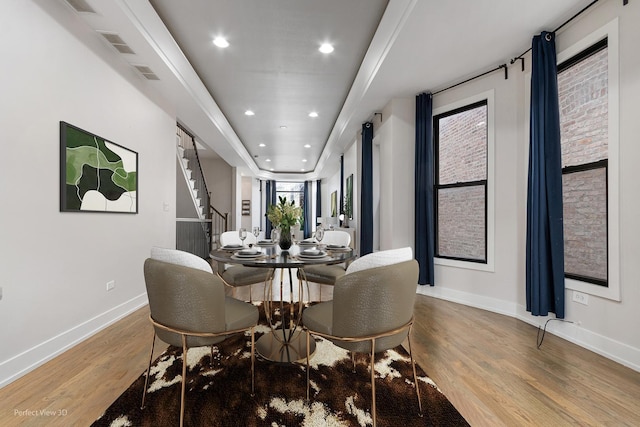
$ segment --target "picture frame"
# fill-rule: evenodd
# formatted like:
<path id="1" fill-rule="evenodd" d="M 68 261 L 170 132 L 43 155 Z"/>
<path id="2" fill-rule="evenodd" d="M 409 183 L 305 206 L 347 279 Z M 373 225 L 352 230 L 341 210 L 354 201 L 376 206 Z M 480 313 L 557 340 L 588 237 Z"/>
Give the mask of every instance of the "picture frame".
<path id="1" fill-rule="evenodd" d="M 104 138 L 63 121 L 60 121 L 60 212 L 89 212 L 138 214 L 138 153 Z"/>
<path id="2" fill-rule="evenodd" d="M 242 200 L 242 206 L 241 210 L 242 216 L 250 216 L 251 214 L 251 204 L 250 200 Z"/>
<path id="3" fill-rule="evenodd" d="M 337 209 L 337 190 L 331 193 L 331 217 L 336 217 L 338 216 Z"/>

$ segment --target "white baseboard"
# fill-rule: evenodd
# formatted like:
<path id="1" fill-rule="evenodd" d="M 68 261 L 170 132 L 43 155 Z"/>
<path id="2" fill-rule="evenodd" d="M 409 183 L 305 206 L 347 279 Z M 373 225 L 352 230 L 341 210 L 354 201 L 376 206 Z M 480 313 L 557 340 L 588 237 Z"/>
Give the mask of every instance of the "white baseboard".
<path id="1" fill-rule="evenodd" d="M 417 293 L 477 308 L 513 317 L 516 315 L 517 304 L 498 299 L 469 293 L 439 286 L 418 285 L 417 289 Z"/>
<path id="2" fill-rule="evenodd" d="M 559 322 L 550 322 L 547 327 L 547 332 L 601 355 L 636 371 L 640 372 L 640 349 L 624 344 L 571 323 Z M 424 286 L 418 285 L 417 290 L 418 294 L 429 296 L 513 317 L 535 326 L 543 326 L 549 317 L 532 316 L 527 313 L 525 307 L 515 303 L 438 286 Z"/>
<path id="3" fill-rule="evenodd" d="M 143 293 L 84 322 L 25 351 L 7 360 L 0 363 L 0 389 L 57 356 L 103 329 L 145 305 L 148 303 L 147 294 Z"/>

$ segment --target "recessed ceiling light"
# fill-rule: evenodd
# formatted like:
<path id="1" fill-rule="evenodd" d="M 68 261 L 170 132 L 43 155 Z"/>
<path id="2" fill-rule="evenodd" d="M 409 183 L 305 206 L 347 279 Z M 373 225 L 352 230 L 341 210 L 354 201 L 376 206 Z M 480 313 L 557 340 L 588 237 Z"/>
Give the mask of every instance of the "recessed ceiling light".
<path id="1" fill-rule="evenodd" d="M 334 47 L 329 43 L 324 43 L 319 47 L 319 51 L 326 54 L 330 53 L 334 51 Z"/>
<path id="2" fill-rule="evenodd" d="M 302 159 L 302 162 L 307 162 L 307 159 Z"/>
<path id="3" fill-rule="evenodd" d="M 278 128 L 283 129 L 287 129 L 287 126 L 286 125 L 282 125 Z"/>
<path id="4" fill-rule="evenodd" d="M 248 116 L 253 116 L 256 114 L 251 110 L 246 110 L 244 114 Z"/>
<path id="5" fill-rule="evenodd" d="M 305 148 L 309 148 L 312 146 L 309 144 L 305 144 L 304 146 Z"/>
<path id="6" fill-rule="evenodd" d="M 318 113 L 314 111 L 312 112 L 311 112 L 307 115 L 310 117 L 314 118 L 318 117 Z"/>
<path id="7" fill-rule="evenodd" d="M 271 159 L 267 159 L 264 161 L 268 162 L 271 162 Z"/>
<path id="8" fill-rule="evenodd" d="M 261 143 L 260 142 L 259 147 L 264 147 L 267 145 L 263 143 Z"/>
<path id="9" fill-rule="evenodd" d="M 219 37 L 215 37 L 213 41 L 214 45 L 215 45 L 221 48 L 225 48 L 229 46 L 229 42 L 224 37 L 218 36 Z"/>
<path id="10" fill-rule="evenodd" d="M 270 171 L 274 171 L 274 168 L 270 168 Z"/>

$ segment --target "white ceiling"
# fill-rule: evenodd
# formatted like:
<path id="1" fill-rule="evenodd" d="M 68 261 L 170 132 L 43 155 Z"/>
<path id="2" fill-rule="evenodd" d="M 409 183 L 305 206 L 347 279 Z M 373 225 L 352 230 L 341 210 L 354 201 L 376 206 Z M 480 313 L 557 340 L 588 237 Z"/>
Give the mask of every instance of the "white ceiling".
<path id="1" fill-rule="evenodd" d="M 460 0 L 456 1 L 394 0 L 118 0 L 111 1 L 85 0 L 98 13 L 78 13 L 93 29 L 116 33 L 134 50 L 134 54 L 117 54 L 130 64 L 149 66 L 160 79 L 147 84 L 174 105 L 178 119 L 202 143 L 243 173 L 266 178 L 304 180 L 329 176 L 338 169 L 340 155 L 353 143 L 361 126 L 394 97 L 412 97 L 423 91 L 440 89 L 505 63 L 529 48 L 532 35 L 544 30 L 553 30 L 588 4 L 588 0 Z M 228 39 L 230 46 L 223 50 L 212 44 L 212 38 L 222 35 Z M 322 42 L 330 42 L 336 47 L 332 54 L 319 53 L 318 48 Z M 319 113 L 317 119 L 307 116 L 312 111 Z M 255 112 L 254 117 L 243 114 L 249 109 Z"/>

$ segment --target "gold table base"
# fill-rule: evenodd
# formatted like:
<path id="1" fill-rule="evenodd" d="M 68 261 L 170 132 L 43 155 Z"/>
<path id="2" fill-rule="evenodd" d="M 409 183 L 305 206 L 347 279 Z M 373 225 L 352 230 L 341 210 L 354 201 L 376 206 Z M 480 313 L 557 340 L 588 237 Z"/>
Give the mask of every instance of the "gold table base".
<path id="1" fill-rule="evenodd" d="M 266 359 L 274 362 L 285 363 L 289 363 L 306 360 L 306 334 L 303 330 L 277 329 L 262 336 L 256 343 L 256 349 L 259 354 Z M 315 340 L 310 339 L 310 349 L 309 353 L 312 354 L 315 350 Z"/>

